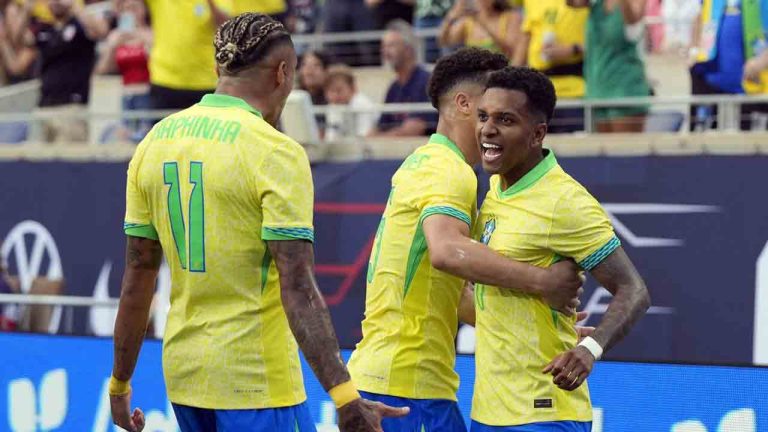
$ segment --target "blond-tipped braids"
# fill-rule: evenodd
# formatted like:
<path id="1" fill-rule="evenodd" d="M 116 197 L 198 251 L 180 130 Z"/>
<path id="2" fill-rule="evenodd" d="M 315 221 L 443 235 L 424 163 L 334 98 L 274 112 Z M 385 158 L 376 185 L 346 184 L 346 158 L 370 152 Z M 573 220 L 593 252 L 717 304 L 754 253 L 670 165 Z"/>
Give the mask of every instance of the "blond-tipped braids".
<path id="1" fill-rule="evenodd" d="M 255 13 L 245 13 L 227 21 L 219 27 L 214 38 L 215 56 L 216 61 L 220 68 L 229 73 L 234 73 L 260 61 L 272 41 L 284 38 L 289 38 L 289 34 L 281 23 L 266 15 Z"/>

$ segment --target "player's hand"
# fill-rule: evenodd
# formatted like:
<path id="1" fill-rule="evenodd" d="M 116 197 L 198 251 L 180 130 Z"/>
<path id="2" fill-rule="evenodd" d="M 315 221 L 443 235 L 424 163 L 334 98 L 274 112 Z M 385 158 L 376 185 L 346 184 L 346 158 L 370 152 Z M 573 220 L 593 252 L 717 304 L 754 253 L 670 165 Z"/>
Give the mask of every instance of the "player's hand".
<path id="1" fill-rule="evenodd" d="M 577 332 L 579 342 L 586 337 L 591 336 L 594 332 L 596 328 L 592 326 L 584 326 L 576 325 L 575 328 Z M 589 317 L 589 313 L 585 311 L 581 311 L 576 314 L 576 319 L 577 325 L 579 322 L 583 322 Z"/>
<path id="2" fill-rule="evenodd" d="M 118 426 L 130 432 L 140 432 L 144 429 L 145 423 L 145 417 L 142 411 L 138 408 L 134 409 L 132 415 L 130 409 L 131 403 L 131 392 L 127 393 L 128 394 L 118 396 L 110 395 L 110 401 L 113 423 Z"/>
<path id="3" fill-rule="evenodd" d="M 555 357 L 542 371 L 546 374 L 550 373 L 554 376 L 553 383 L 563 390 L 571 391 L 579 387 L 591 373 L 595 359 L 589 350 L 581 345 L 576 347 Z"/>
<path id="4" fill-rule="evenodd" d="M 382 418 L 389 417 L 401 417 L 407 415 L 410 410 L 407 406 L 399 408 L 391 407 L 380 402 L 375 402 L 360 398 L 351 402 L 338 409 L 339 426 L 340 432 L 383 432 L 381 425 Z"/>
<path id="5" fill-rule="evenodd" d="M 538 285 L 537 292 L 550 307 L 569 316 L 574 315 L 580 303 L 579 298 L 583 291 L 582 286 L 585 280 L 585 277 L 576 263 L 571 260 L 565 260 L 554 264 L 545 270 L 542 278 Z"/>

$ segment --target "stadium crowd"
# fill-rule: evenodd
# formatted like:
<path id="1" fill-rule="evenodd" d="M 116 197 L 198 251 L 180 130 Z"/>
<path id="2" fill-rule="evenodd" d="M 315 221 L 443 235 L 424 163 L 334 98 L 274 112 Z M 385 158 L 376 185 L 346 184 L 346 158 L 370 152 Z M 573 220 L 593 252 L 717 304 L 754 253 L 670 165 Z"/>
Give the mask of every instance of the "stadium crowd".
<path id="1" fill-rule="evenodd" d="M 505 54 L 513 65 L 527 65 L 542 71 L 554 81 L 559 100 L 604 100 L 658 95 L 647 76 L 644 58 L 647 52 L 672 52 L 688 57 L 692 94 L 766 94 L 768 1 L 714 0 L 328 0 L 114 0 L 90 8 L 81 0 L 7 0 L 0 3 L 4 12 L 0 25 L 0 79 L 7 85 L 39 77 L 42 83 L 37 112 L 44 113 L 44 120 L 30 130 L 27 139 L 48 142 L 88 142 L 87 111 L 93 75 L 121 75 L 123 86 L 123 110 L 178 110 L 196 103 L 216 85 L 212 39 L 215 28 L 229 17 L 248 11 L 268 14 L 283 22 L 295 34 L 383 30 L 381 41 L 352 40 L 325 44 L 323 51 L 301 45 L 297 88 L 308 91 L 313 105 L 345 105 L 356 114 L 352 123 L 340 113 L 329 112 L 316 116 L 321 136 L 330 139 L 373 136 L 418 136 L 430 134 L 435 128 L 436 112 L 374 113 L 377 103 L 428 103 L 426 88 L 432 64 L 441 56 L 462 46 L 482 47 Z M 649 105 L 639 103 L 633 106 L 597 107 L 592 113 L 594 130 L 601 132 L 643 132 Z M 374 100 L 356 84 L 359 66 L 383 67 L 395 74 L 383 101 Z M 549 133 L 584 131 L 585 110 L 572 104 L 557 110 Z M 125 120 L 99 141 L 140 141 L 152 124 L 150 120 Z M 741 109 L 741 129 L 765 129 L 768 123 L 767 104 L 744 104 Z M 717 128 L 717 106 L 690 106 L 691 131 Z M 418 34 L 421 29 L 433 29 L 427 38 Z"/>

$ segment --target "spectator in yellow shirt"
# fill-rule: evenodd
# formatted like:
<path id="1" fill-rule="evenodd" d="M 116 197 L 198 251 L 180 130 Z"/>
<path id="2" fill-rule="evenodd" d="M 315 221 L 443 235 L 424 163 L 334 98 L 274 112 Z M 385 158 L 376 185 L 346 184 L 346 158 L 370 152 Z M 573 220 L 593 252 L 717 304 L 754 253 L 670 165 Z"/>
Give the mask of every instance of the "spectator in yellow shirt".
<path id="1" fill-rule="evenodd" d="M 522 26 L 522 34 L 512 62 L 517 66 L 527 65 L 540 71 L 549 77 L 554 86 L 559 100 L 583 98 L 585 91 L 585 84 L 583 70 L 583 55 L 586 24 L 589 16 L 589 10 L 570 8 L 563 0 L 524 0 L 525 15 Z M 582 108 L 557 108 L 548 129 L 548 133 L 562 133 L 583 130 L 584 114 Z"/>

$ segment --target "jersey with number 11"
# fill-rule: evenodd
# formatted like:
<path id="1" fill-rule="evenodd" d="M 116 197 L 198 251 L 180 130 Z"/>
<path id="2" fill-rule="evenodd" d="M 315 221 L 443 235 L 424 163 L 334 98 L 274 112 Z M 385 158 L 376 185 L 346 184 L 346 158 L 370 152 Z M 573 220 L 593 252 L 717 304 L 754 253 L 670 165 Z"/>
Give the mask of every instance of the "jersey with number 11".
<path id="1" fill-rule="evenodd" d="M 260 113 L 240 99 L 222 95 L 206 95 L 199 104 L 166 118 L 157 124 L 138 147 L 128 169 L 125 229 L 127 235 L 159 240 L 171 271 L 171 304 L 164 336 L 163 365 L 169 399 L 174 403 L 210 409 L 258 409 L 295 405 L 306 400 L 296 342 L 290 330 L 280 298 L 278 275 L 265 242 L 269 240 L 313 240 L 312 216 L 313 186 L 307 155 L 300 146 L 264 121 Z"/>

